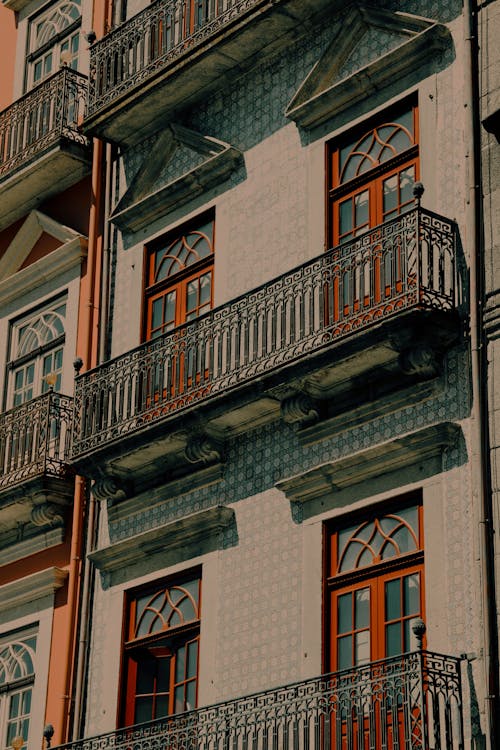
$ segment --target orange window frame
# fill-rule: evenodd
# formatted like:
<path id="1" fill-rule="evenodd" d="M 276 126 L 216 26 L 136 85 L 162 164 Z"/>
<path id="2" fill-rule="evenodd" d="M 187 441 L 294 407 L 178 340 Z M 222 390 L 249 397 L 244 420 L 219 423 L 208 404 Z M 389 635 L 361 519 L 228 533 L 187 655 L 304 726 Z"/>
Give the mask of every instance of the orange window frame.
<path id="1" fill-rule="evenodd" d="M 383 192 L 383 183 L 390 177 L 411 167 L 415 170 L 414 180 L 418 181 L 420 177 L 419 148 L 419 128 L 418 107 L 415 101 L 406 101 L 401 105 L 371 119 L 361 127 L 327 144 L 327 247 L 333 247 L 343 242 L 343 234 L 340 230 L 340 205 L 367 190 L 369 194 L 368 220 L 366 230 L 384 223 Z M 396 154 L 391 158 L 352 178 L 342 182 L 340 171 L 340 156 L 342 148 L 348 143 L 354 143 L 358 136 L 382 126 L 384 122 L 390 122 L 392 118 L 410 109 L 412 113 L 413 129 L 413 145 Z"/>
<path id="2" fill-rule="evenodd" d="M 341 530 L 365 519 L 359 516 L 349 519 L 345 526 L 334 529 L 326 525 L 326 540 L 325 611 L 324 668 L 327 672 L 339 670 L 338 647 L 339 639 L 348 632 L 340 632 L 338 618 L 338 601 L 341 596 L 368 588 L 370 592 L 369 615 L 370 648 L 369 657 L 364 663 L 378 660 L 386 657 L 386 626 L 396 621 L 386 618 L 385 599 L 385 587 L 387 583 L 411 575 L 418 574 L 420 581 L 419 593 L 420 599 L 418 613 L 413 613 L 403 618 L 409 620 L 419 617 L 425 620 L 425 581 L 423 527 L 423 511 L 420 493 L 410 493 L 399 506 L 390 504 L 387 509 L 379 510 L 379 517 L 388 513 L 396 515 L 407 507 L 416 507 L 418 514 L 418 534 L 420 549 L 406 553 L 396 557 L 380 560 L 374 564 L 340 573 L 337 572 L 338 556 L 338 535 Z M 354 627 L 351 632 L 356 632 Z"/>
<path id="3" fill-rule="evenodd" d="M 188 317 L 192 320 L 213 307 L 214 275 L 215 215 L 212 211 L 176 229 L 145 247 L 145 278 L 143 324 L 143 340 L 150 340 L 153 336 L 169 332 L 185 323 Z M 211 226 L 211 236 L 208 240 L 211 244 L 211 253 L 193 262 L 183 266 L 179 265 L 179 269 L 159 281 L 155 280 L 155 270 L 156 254 L 159 248 L 171 246 L 177 241 L 183 242 L 185 238 L 197 233 L 200 227 Z M 187 312 L 188 287 L 190 283 L 201 278 L 210 273 L 210 298 L 201 307 L 199 303 Z M 175 308 L 171 326 L 167 326 L 164 319 L 161 326 L 153 327 L 153 304 L 160 299 L 165 299 L 171 293 L 175 293 Z M 195 311 L 196 315 L 192 316 L 187 314 Z"/>
<path id="4" fill-rule="evenodd" d="M 198 684 L 200 649 L 200 618 L 202 595 L 201 571 L 195 570 L 179 579 L 168 581 L 160 581 L 129 593 L 125 598 L 124 613 L 124 639 L 122 657 L 122 686 L 118 719 L 120 726 L 130 726 L 136 723 L 137 700 L 141 698 L 151 696 L 154 714 L 149 720 L 173 715 L 178 712 L 176 704 L 176 693 L 178 688 L 182 687 L 185 700 L 187 683 L 194 683 L 194 705 L 189 708 L 196 708 L 198 699 Z M 139 597 L 178 586 L 198 580 L 198 617 L 188 622 L 150 635 L 134 636 L 134 625 Z M 168 669 L 168 679 L 163 682 L 168 684 L 168 690 L 160 689 L 158 677 L 153 678 L 153 690 L 146 692 L 140 692 L 137 680 L 139 671 L 139 665 L 149 659 L 151 661 L 157 659 L 157 669 L 163 668 Z M 187 676 L 189 648 L 196 643 L 196 662 L 193 676 Z M 185 648 L 184 659 L 184 673 L 181 679 L 177 679 L 178 656 L 181 648 Z M 157 714 L 158 700 L 163 696 L 168 696 L 168 709 L 166 713 Z M 159 662 L 168 661 L 168 666 Z M 181 711 L 188 710 L 183 706 Z"/>

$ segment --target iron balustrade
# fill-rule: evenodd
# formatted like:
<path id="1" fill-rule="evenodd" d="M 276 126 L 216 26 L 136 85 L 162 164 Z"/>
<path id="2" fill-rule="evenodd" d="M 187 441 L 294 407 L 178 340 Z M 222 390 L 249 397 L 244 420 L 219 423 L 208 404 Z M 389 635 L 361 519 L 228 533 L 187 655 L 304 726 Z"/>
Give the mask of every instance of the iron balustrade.
<path id="1" fill-rule="evenodd" d="M 63 67 L 56 73 L 38 85 L 0 113 L 0 181 L 6 178 L 15 170 L 24 166 L 64 139 L 85 146 L 90 142 L 79 130 L 79 124 L 84 119 L 88 89 L 86 77 L 67 67 Z"/>
<path id="2" fill-rule="evenodd" d="M 300 360 L 332 344 L 411 308 L 449 310 L 456 308 L 456 260 L 457 232 L 453 222 L 420 208 L 415 209 L 319 256 L 295 269 L 171 332 L 148 342 L 76 378 L 74 427 L 72 449 L 74 458 L 160 420 L 197 402 L 231 390 L 263 374 Z"/>
<path id="3" fill-rule="evenodd" d="M 257 4 L 259 0 L 196 0 L 192 2 L 185 0 L 158 0 L 116 28 L 92 46 L 90 52 L 89 117 L 123 94 L 144 83 L 157 72 L 188 51 L 199 42 L 216 34 L 219 30 Z"/>
<path id="4" fill-rule="evenodd" d="M 151 750 L 155 748 L 174 750 L 367 750 L 463 750 L 463 719 L 460 662 L 455 658 L 424 651 L 418 651 L 330 674 L 173 716 L 60 746 L 60 750 Z"/>
<path id="5" fill-rule="evenodd" d="M 65 477 L 69 471 L 68 465 L 71 431 L 73 399 L 55 392 L 50 392 L 13 408 L 0 415 L 0 491 L 4 490 L 36 477 L 46 476 L 55 477 Z"/>

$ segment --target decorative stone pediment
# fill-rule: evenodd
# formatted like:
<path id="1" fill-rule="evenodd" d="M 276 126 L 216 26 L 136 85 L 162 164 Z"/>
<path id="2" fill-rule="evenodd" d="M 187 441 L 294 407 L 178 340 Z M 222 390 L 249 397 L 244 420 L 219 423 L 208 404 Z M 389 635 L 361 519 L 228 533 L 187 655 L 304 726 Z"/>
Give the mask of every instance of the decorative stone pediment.
<path id="1" fill-rule="evenodd" d="M 348 12 L 329 46 L 298 89 L 285 111 L 285 115 L 307 129 L 314 127 L 397 80 L 416 72 L 421 77 L 424 63 L 428 63 L 449 44 L 450 36 L 448 29 L 443 25 L 432 20 L 400 12 L 392 12 L 359 3 Z"/>
<path id="2" fill-rule="evenodd" d="M 71 228 L 63 225 L 39 211 L 33 209 L 22 224 L 0 260 L 0 298 L 3 305 L 22 296 L 37 286 L 63 273 L 68 269 L 79 264 L 87 251 L 87 238 Z M 28 265 L 22 267 L 44 234 L 56 247 Z"/>
<path id="3" fill-rule="evenodd" d="M 208 189 L 225 181 L 242 161 L 242 153 L 227 143 L 205 135 L 180 125 L 170 124 L 160 135 L 146 160 L 133 179 L 111 215 L 113 221 L 121 230 L 136 231 L 147 225 L 153 220 L 165 214 L 175 206 L 182 205 Z M 158 154 L 163 155 L 160 160 Z"/>

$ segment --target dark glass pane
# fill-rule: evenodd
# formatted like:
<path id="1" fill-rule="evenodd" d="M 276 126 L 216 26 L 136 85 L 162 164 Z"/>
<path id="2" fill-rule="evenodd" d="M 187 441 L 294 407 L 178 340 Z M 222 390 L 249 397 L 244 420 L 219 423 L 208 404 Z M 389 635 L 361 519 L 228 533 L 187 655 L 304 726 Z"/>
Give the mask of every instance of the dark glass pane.
<path id="1" fill-rule="evenodd" d="M 134 723 L 140 723 L 152 720 L 153 718 L 153 697 L 142 697 L 136 699 L 135 706 Z"/>
<path id="2" fill-rule="evenodd" d="M 352 593 L 347 593 L 338 597 L 337 601 L 338 623 L 338 631 L 340 634 L 352 631 L 353 626 L 352 621 Z"/>
<path id="3" fill-rule="evenodd" d="M 400 583 L 400 579 L 396 579 L 391 581 L 386 582 L 385 587 L 386 620 L 393 620 L 401 617 L 401 604 Z"/>
<path id="4" fill-rule="evenodd" d="M 353 227 L 353 222 L 352 199 L 350 198 L 340 204 L 339 209 L 339 221 L 340 235 L 344 235 L 352 231 Z"/>
<path id="5" fill-rule="evenodd" d="M 386 656 L 393 656 L 402 653 L 401 634 L 401 624 L 398 622 L 386 626 Z"/>
<path id="6" fill-rule="evenodd" d="M 413 200 L 413 187 L 415 179 L 415 169 L 413 165 L 407 168 L 400 173 L 400 187 L 401 203 L 405 203 L 409 201 Z"/>
<path id="7" fill-rule="evenodd" d="M 139 694 L 152 693 L 154 690 L 154 683 L 156 675 L 157 664 L 155 659 L 150 657 L 151 658 L 141 658 L 137 665 L 137 683 L 136 692 Z"/>
<path id="8" fill-rule="evenodd" d="M 345 669 L 353 666 L 352 661 L 352 636 L 348 635 L 350 636 L 345 636 L 338 639 L 338 669 Z"/>
<path id="9" fill-rule="evenodd" d="M 15 718 L 19 716 L 21 712 L 21 695 L 18 691 L 11 696 L 9 714 L 9 718 Z"/>
<path id="10" fill-rule="evenodd" d="M 26 384 L 32 384 L 34 381 L 34 377 L 35 367 L 33 363 L 26 368 Z"/>
<path id="11" fill-rule="evenodd" d="M 170 680 L 170 665 L 171 661 L 170 657 L 165 657 L 158 660 L 157 673 L 157 690 L 160 692 L 165 693 L 169 692 Z"/>
<path id="12" fill-rule="evenodd" d="M 163 321 L 163 298 L 158 298 L 153 301 L 152 306 L 152 319 L 151 324 L 153 329 L 159 328 Z"/>
<path id="13" fill-rule="evenodd" d="M 32 692 L 31 688 L 24 691 L 22 698 L 22 702 L 21 713 L 25 715 L 29 714 L 31 710 L 31 702 Z"/>
<path id="14" fill-rule="evenodd" d="M 156 703 L 155 718 L 159 718 L 163 717 L 168 716 L 169 712 L 169 695 L 157 695 L 156 699 Z"/>

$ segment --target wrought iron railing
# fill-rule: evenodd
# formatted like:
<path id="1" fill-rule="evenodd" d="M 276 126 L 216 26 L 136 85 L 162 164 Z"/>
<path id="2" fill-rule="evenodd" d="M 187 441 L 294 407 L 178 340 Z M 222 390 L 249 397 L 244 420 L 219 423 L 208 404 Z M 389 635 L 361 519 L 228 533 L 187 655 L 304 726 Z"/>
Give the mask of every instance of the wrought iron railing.
<path id="1" fill-rule="evenodd" d="M 93 115 L 100 109 L 135 87 L 145 82 L 157 72 L 182 55 L 189 52 L 199 42 L 209 38 L 234 19 L 240 17 L 260 0 L 198 0 L 192 3 L 185 0 L 157 0 L 90 47 L 90 59 L 89 116 Z"/>
<path id="2" fill-rule="evenodd" d="M 174 750 L 383 750 L 463 750 L 463 722 L 460 662 L 454 658 L 424 651 L 411 653 L 301 682 L 163 719 L 75 742 L 59 747 L 68 750 L 151 750 L 156 747 Z"/>
<path id="3" fill-rule="evenodd" d="M 87 78 L 81 74 L 64 66 L 55 74 L 37 86 L 0 113 L 0 181 L 6 178 L 15 170 L 24 166 L 63 139 L 84 145 L 88 145 L 88 139 L 79 131 L 79 125 L 84 118 L 87 95 Z"/>
<path id="4" fill-rule="evenodd" d="M 68 464 L 71 432 L 72 398 L 54 392 L 50 392 L 13 408 L 0 415 L 0 492 L 33 478 L 42 476 L 63 477 L 69 473 Z"/>
<path id="5" fill-rule="evenodd" d="M 227 391 L 273 370 L 298 361 L 332 344 L 411 308 L 450 310 L 456 306 L 456 228 L 453 222 L 418 207 L 368 232 L 355 240 L 335 248 L 270 282 L 161 337 L 148 342 L 78 377 L 76 381 L 73 451 L 75 457 L 160 420 L 197 402 Z"/>

